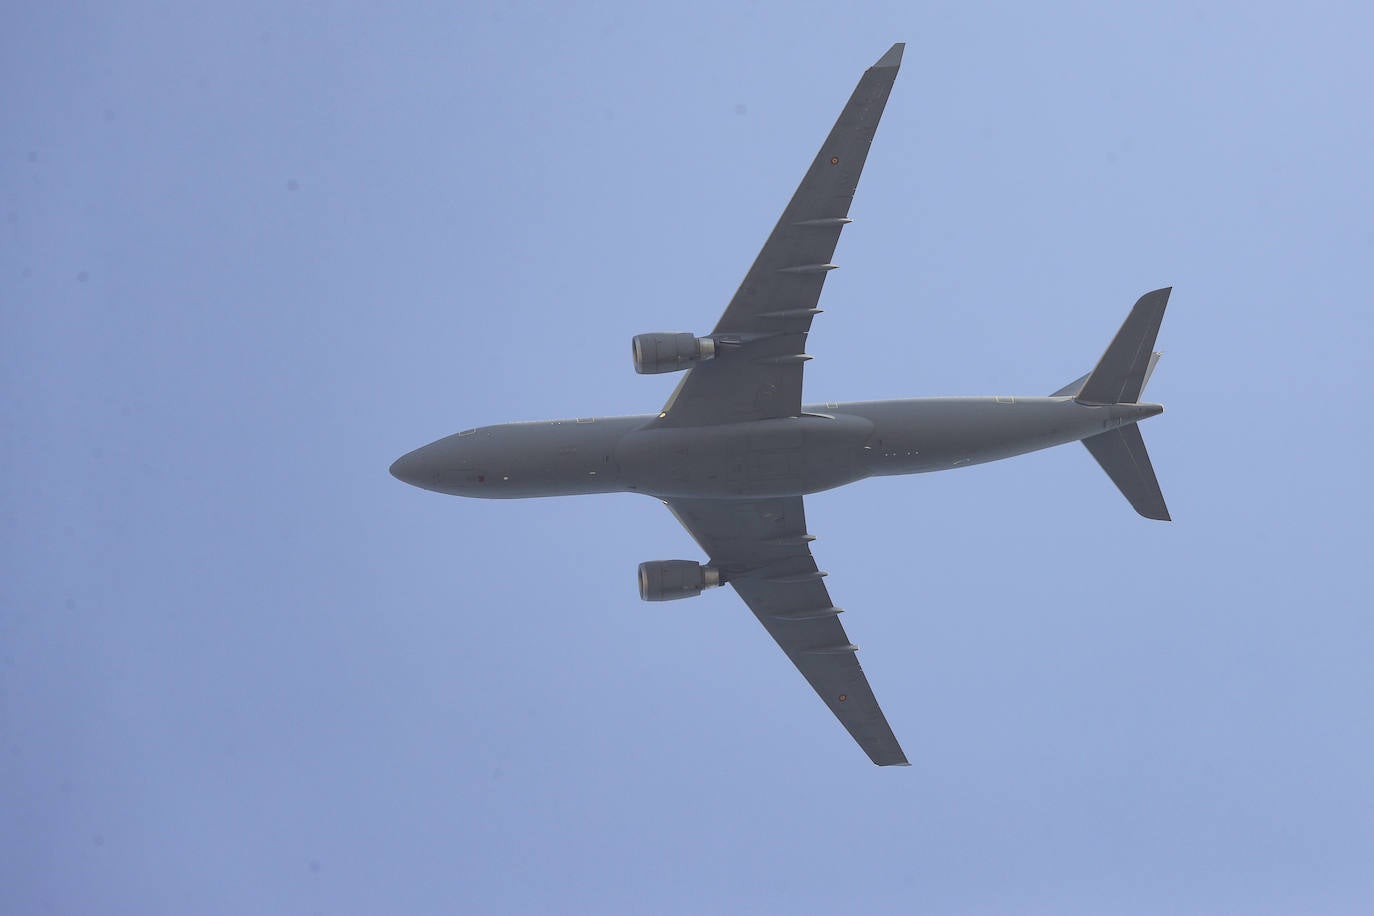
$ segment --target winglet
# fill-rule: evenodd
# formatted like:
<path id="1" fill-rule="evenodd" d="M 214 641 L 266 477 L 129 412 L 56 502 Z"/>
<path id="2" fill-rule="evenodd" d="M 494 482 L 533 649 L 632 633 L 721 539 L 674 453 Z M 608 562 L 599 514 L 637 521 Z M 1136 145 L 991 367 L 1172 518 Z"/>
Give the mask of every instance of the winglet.
<path id="1" fill-rule="evenodd" d="M 904 42 L 897 42 L 873 65 L 873 69 L 895 69 L 899 68 L 901 63 L 905 46 Z"/>

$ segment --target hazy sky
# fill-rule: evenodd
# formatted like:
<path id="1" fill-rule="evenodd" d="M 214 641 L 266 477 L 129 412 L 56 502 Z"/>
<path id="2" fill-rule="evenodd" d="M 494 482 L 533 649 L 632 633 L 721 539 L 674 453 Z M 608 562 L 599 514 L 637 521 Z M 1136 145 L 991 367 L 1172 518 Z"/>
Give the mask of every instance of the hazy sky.
<path id="1" fill-rule="evenodd" d="M 6 12 L 0 42 L 0 424 L 0 909 L 6 913 L 915 912 L 938 914 L 1368 913 L 1374 896 L 1374 620 L 1368 595 L 1371 314 L 1374 16 L 1367 4 L 795 3 L 702 2 L 665 9 L 636 4 L 23 4 Z M 954 473 L 874 480 L 807 499 L 816 555 L 911 768 L 873 768 L 730 590 L 663 606 L 637 600 L 636 563 L 701 553 L 659 503 L 633 495 L 504 502 L 464 501 L 405 487 L 385 473 L 397 455 L 461 428 L 512 420 L 657 411 L 676 379 L 633 374 L 633 333 L 711 328 L 863 70 L 897 40 L 909 43 L 808 342 L 807 399 L 1047 393 L 1088 370 L 1142 291 L 1174 285 L 1150 395 L 1169 409 L 1142 427 L 1175 523 L 1139 519 L 1078 445 Z"/>

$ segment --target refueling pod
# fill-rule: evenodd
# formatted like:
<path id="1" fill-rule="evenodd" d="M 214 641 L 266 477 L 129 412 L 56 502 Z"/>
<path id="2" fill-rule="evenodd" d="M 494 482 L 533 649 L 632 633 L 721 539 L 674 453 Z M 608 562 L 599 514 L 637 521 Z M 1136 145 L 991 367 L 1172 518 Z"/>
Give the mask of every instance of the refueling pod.
<path id="1" fill-rule="evenodd" d="M 704 589 L 721 585 L 723 578 L 717 568 L 687 560 L 646 561 L 638 566 L 639 591 L 642 599 L 648 601 L 662 601 L 698 596 Z"/>
<path id="2" fill-rule="evenodd" d="M 656 374 L 679 371 L 689 368 L 693 362 L 713 359 L 716 354 L 716 341 L 709 337 L 699 338 L 689 332 L 675 333 L 650 333 L 637 335 L 633 339 L 633 356 L 636 372 L 640 374 Z"/>

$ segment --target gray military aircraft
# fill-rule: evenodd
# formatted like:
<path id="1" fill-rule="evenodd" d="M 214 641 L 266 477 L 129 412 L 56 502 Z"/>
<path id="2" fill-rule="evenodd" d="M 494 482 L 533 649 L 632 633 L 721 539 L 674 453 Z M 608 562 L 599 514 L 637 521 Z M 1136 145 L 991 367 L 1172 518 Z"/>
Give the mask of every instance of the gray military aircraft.
<path id="1" fill-rule="evenodd" d="M 617 492 L 643 493 L 662 500 L 710 558 L 706 564 L 688 560 L 650 561 L 638 566 L 639 595 L 648 602 L 686 598 L 727 583 L 734 588 L 825 703 L 876 765 L 908 765 L 868 683 L 810 550 L 802 496 L 878 475 L 903 475 L 968 466 L 1081 440 L 1135 509 L 1148 519 L 1170 519 L 1136 423 L 1164 409 L 1139 400 L 1158 355 L 1152 351 L 1171 289 L 1142 295 L 1093 371 L 1046 397 L 928 398 L 803 405 L 801 393 L 805 343 L 823 284 L 870 146 L 899 67 L 905 45 L 898 43 L 866 71 L 737 292 L 710 334 L 652 333 L 633 337 L 634 367 L 641 375 L 688 370 L 662 410 L 653 415 L 526 422 L 469 429 L 401 456 L 389 470 L 401 481 L 440 493 L 481 498 L 517 498 Z"/>

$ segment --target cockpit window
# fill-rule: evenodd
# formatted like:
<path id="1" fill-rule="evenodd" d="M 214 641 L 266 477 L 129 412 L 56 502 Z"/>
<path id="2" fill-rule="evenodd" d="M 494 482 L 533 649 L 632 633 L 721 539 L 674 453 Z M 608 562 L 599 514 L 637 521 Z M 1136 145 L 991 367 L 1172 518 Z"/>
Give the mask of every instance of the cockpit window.
<path id="1" fill-rule="evenodd" d="M 461 437 L 470 436 L 476 433 L 478 429 L 474 428 L 462 431 L 456 434 L 457 436 Z"/>

